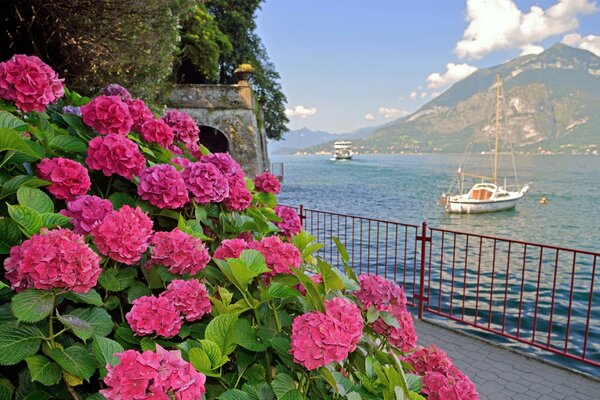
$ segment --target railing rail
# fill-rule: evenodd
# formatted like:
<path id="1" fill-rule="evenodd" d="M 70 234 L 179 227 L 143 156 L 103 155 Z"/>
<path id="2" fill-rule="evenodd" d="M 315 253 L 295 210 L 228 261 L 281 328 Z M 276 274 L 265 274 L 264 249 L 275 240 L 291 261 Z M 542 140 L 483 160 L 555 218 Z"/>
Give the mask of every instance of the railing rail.
<path id="1" fill-rule="evenodd" d="M 595 366 L 600 368 L 600 309 L 597 305 L 600 280 L 595 278 L 600 253 L 430 227 L 425 222 L 420 226 L 385 220 L 304 208 L 300 206 L 298 210 L 305 229 L 326 245 L 317 255 L 341 269 L 341 259 L 332 238 L 336 236 L 347 249 L 351 265 L 357 273 L 378 274 L 404 285 L 409 305 L 417 307 L 419 319 L 426 312 Z"/>

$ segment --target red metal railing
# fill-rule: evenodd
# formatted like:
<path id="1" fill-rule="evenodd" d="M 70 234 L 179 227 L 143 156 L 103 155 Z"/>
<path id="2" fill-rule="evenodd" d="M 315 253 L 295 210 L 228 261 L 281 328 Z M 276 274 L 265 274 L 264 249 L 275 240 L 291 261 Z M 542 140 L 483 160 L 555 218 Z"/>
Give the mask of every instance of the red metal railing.
<path id="1" fill-rule="evenodd" d="M 309 209 L 300 206 L 299 210 L 305 230 L 316 236 L 325 246 L 318 255 L 336 266 L 341 267 L 341 260 L 332 239 L 337 236 L 347 249 L 351 265 L 357 273 L 379 274 L 404 285 L 410 305 L 418 307 L 419 318 L 426 312 L 453 320 L 504 337 L 596 366 L 600 368 L 600 307 L 594 307 L 594 298 L 600 290 L 600 279 L 594 278 L 600 257 L 599 253 L 428 227 L 383 220 Z"/>

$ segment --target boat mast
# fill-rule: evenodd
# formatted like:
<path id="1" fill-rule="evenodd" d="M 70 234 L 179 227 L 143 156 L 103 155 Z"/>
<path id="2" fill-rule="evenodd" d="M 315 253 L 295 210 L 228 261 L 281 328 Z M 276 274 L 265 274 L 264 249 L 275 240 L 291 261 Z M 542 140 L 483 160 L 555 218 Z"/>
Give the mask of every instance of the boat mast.
<path id="1" fill-rule="evenodd" d="M 494 184 L 497 184 L 497 179 L 498 157 L 499 133 L 499 127 L 500 105 L 500 88 L 501 82 L 499 73 L 497 73 L 496 78 L 496 108 L 495 141 L 494 163 L 493 178 Z"/>

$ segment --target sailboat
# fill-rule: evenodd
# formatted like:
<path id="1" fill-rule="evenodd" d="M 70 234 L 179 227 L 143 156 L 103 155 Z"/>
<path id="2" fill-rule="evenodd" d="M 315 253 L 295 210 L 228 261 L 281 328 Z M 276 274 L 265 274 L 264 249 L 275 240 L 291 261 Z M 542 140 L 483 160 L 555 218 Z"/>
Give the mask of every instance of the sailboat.
<path id="1" fill-rule="evenodd" d="M 493 164 L 491 176 L 480 175 L 464 171 L 460 166 L 457 173 L 458 193 L 452 194 L 444 194 L 440 200 L 440 204 L 444 205 L 446 212 L 453 213 L 467 213 L 465 214 L 492 212 L 514 209 L 519 201 L 529 189 L 528 185 L 519 188 L 514 157 L 511 144 L 510 148 L 510 152 L 513 163 L 513 169 L 515 177 L 515 186 L 513 190 L 509 190 L 505 180 L 503 185 L 498 184 L 500 132 L 500 122 L 502 91 L 502 83 L 500 75 L 496 75 L 496 107 L 495 130 L 495 146 L 492 153 L 493 157 Z M 470 190 L 465 193 L 465 177 L 480 179 L 481 181 L 473 185 Z"/>

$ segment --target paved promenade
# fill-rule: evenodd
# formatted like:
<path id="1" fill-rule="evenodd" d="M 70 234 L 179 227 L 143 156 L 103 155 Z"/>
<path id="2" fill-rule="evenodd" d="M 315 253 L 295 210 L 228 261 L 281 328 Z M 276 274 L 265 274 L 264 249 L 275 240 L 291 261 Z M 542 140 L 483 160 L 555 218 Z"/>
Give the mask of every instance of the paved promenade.
<path id="1" fill-rule="evenodd" d="M 461 334 L 438 325 L 415 319 L 415 323 L 420 344 L 426 346 L 433 343 L 445 351 L 453 360 L 456 366 L 465 372 L 476 384 L 481 400 L 531 400 L 536 399 L 563 400 L 581 400 L 600 399 L 600 382 L 550 365 L 485 342 L 474 337 Z"/>

